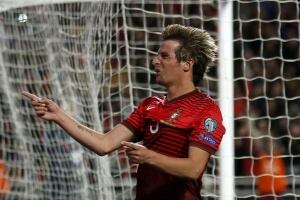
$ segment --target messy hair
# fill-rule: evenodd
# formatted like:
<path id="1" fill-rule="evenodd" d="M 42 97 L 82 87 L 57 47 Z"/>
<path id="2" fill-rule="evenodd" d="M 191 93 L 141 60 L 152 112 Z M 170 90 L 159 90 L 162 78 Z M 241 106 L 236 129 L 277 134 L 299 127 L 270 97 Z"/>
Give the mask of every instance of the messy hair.
<path id="1" fill-rule="evenodd" d="M 180 45 L 175 51 L 176 59 L 177 57 L 178 62 L 185 61 L 192 59 L 194 63 L 193 68 L 193 81 L 195 85 L 198 85 L 203 78 L 205 71 L 206 73 L 207 66 L 215 60 L 217 49 L 214 39 L 211 37 L 207 31 L 201 29 L 188 26 L 185 26 L 177 24 L 173 24 L 166 27 L 162 34 L 162 40 L 175 40 L 179 41 Z"/>

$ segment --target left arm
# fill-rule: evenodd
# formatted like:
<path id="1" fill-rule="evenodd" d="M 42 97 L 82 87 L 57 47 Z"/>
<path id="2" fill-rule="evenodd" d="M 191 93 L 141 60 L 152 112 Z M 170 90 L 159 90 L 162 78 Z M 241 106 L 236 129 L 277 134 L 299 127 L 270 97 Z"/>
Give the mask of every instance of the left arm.
<path id="1" fill-rule="evenodd" d="M 170 174 L 177 176 L 194 179 L 198 179 L 205 169 L 210 155 L 208 152 L 201 149 L 197 147 L 191 146 L 189 148 L 189 154 L 187 158 L 181 158 L 171 157 L 152 151 L 141 145 L 128 142 L 122 142 L 121 144 L 125 147 L 128 156 L 131 162 L 139 164 L 143 164 L 146 163 L 157 167 Z"/>

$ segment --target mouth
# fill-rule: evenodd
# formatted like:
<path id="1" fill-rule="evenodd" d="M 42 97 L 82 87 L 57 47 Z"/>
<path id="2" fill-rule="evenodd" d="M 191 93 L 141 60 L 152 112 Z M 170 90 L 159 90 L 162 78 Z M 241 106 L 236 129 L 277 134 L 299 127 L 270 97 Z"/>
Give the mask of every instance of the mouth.
<path id="1" fill-rule="evenodd" d="M 157 68 L 154 69 L 154 70 L 156 74 L 160 73 L 160 70 Z"/>
<path id="2" fill-rule="evenodd" d="M 158 77 L 160 76 L 160 71 L 155 71 L 155 76 Z"/>

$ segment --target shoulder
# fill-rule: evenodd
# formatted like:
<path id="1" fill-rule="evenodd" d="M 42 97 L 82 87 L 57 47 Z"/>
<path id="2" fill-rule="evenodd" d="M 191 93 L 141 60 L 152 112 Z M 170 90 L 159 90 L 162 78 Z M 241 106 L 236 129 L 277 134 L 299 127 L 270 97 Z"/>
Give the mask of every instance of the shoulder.
<path id="1" fill-rule="evenodd" d="M 201 91 L 196 91 L 191 97 L 190 95 L 189 101 L 193 106 L 193 107 L 206 109 L 211 108 L 218 108 L 218 106 L 215 100 L 210 97 L 210 96 L 205 93 Z"/>
<path id="2" fill-rule="evenodd" d="M 191 109 L 190 109 L 195 115 L 196 121 L 203 123 L 203 119 L 205 122 L 205 120 L 214 119 L 218 121 L 222 121 L 223 120 L 221 112 L 219 107 L 216 101 L 210 97 L 210 96 L 203 92 L 199 91 L 200 92 L 195 93 L 193 103 L 192 101 Z"/>
<path id="3" fill-rule="evenodd" d="M 206 101 L 212 103 L 215 101 L 206 93 L 202 91 L 198 90 L 195 94 L 196 98 L 197 98 L 202 101 Z"/>
<path id="4" fill-rule="evenodd" d="M 143 100 L 141 100 L 143 101 L 139 104 L 145 106 L 152 104 L 158 104 L 163 103 L 164 99 L 164 96 L 150 96 L 152 97 L 148 97 Z"/>

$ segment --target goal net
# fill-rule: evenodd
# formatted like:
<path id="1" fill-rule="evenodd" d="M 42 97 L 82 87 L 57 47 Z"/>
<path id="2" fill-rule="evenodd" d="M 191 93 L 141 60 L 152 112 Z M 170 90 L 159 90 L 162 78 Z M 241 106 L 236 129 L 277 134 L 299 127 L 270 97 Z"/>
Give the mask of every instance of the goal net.
<path id="1" fill-rule="evenodd" d="M 300 193 L 299 189 L 300 149 L 300 91 L 298 87 L 300 82 L 299 53 L 299 20 L 300 14 L 298 1 L 235 1 L 234 6 L 234 72 L 235 114 L 235 168 L 236 196 L 243 199 L 265 197 L 288 199 L 298 199 Z"/>
<path id="2" fill-rule="evenodd" d="M 107 131 L 127 117 L 142 99 L 150 95 L 163 94 L 165 89 L 154 83 L 151 60 L 158 48 L 161 32 L 166 25 L 175 23 L 204 28 L 218 41 L 219 5 L 219 1 L 207 0 L 93 0 L 88 1 L 58 0 L 31 1 L 13 0 L 0 2 L 0 138 L 1 149 L 0 154 L 7 172 L 0 176 L 4 181 L 8 181 L 9 188 L 0 188 L 6 199 L 133 199 L 135 195 L 135 175 L 137 166 L 129 164 L 124 151 L 116 151 L 105 157 L 100 157 L 80 145 L 71 138 L 59 127 L 53 123 L 44 121 L 38 118 L 29 104 L 20 94 L 23 89 L 43 97 L 47 97 L 56 101 L 70 114 L 82 123 L 98 131 Z M 233 1 L 234 11 L 234 19 L 230 19 L 234 25 L 234 90 L 235 131 L 234 138 L 235 158 L 235 198 L 243 199 L 256 198 L 266 195 L 259 190 L 261 181 L 269 181 L 272 196 L 278 195 L 297 199 L 300 168 L 299 147 L 299 118 L 300 114 L 299 91 L 297 85 L 299 81 L 299 4 L 293 1 L 258 1 Z M 203 179 L 202 196 L 206 199 L 220 199 L 219 154 L 212 156 Z M 218 67 L 216 62 L 208 71 L 203 82 L 199 87 L 218 102 Z M 277 178 L 286 180 L 286 186 L 283 191 L 277 191 Z M 276 173 L 277 162 L 284 166 L 284 173 Z M 261 164 L 270 168 L 264 170 L 260 168 Z"/>

